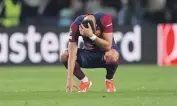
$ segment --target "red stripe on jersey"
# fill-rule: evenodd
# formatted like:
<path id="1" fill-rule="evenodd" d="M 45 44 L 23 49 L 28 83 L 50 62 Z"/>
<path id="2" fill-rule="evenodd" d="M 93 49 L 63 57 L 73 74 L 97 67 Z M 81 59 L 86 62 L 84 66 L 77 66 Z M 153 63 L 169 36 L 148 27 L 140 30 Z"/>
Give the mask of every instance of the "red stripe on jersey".
<path id="1" fill-rule="evenodd" d="M 104 28 L 103 32 L 106 33 L 112 33 L 113 29 L 112 21 L 112 17 L 109 15 L 107 14 L 101 18 L 101 22 Z"/>
<path id="2" fill-rule="evenodd" d="M 71 24 L 70 29 L 69 37 L 70 35 L 69 40 L 71 42 L 77 42 L 78 40 L 78 35 L 79 37 L 78 32 L 78 25 L 76 24 Z"/>

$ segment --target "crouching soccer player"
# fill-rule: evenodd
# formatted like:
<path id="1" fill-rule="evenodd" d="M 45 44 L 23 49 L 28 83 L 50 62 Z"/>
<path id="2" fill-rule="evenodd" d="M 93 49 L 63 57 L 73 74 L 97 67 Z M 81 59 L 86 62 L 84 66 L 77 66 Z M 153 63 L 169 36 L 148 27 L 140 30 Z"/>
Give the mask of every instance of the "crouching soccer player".
<path id="1" fill-rule="evenodd" d="M 99 13 L 78 16 L 71 25 L 70 28 L 70 36 L 68 48 L 64 53 L 62 53 L 60 58 L 61 60 L 64 64 L 68 71 L 67 78 L 67 90 L 72 93 L 72 89 L 74 85 L 73 77 L 73 73 L 80 81 L 80 87 L 79 85 L 80 92 L 86 92 L 88 89 L 92 84 L 92 83 L 88 78 L 83 72 L 80 67 L 85 68 L 105 68 L 107 72 L 105 80 L 106 88 L 107 92 L 114 92 L 117 90 L 116 89 L 113 82 L 113 77 L 117 69 L 119 61 L 119 53 L 118 48 L 114 40 L 112 31 L 113 29 L 111 16 L 108 14 L 97 12 Z M 85 49 L 81 49 L 77 47 L 78 39 L 79 35 L 83 37 L 84 43 L 86 48 Z"/>

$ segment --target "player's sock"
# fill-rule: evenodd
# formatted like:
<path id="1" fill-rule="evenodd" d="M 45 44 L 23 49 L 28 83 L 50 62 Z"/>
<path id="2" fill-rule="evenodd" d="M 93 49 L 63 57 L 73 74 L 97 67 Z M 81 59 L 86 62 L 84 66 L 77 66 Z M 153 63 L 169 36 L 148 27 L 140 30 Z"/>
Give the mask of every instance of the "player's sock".
<path id="1" fill-rule="evenodd" d="M 79 64 L 76 62 L 74 71 L 74 75 L 80 80 L 82 80 L 85 76 L 85 75 L 81 69 Z"/>
<path id="2" fill-rule="evenodd" d="M 76 62 L 75 65 L 74 71 L 74 75 L 80 80 L 82 80 L 85 76 L 85 75 L 82 71 L 79 64 Z M 65 67 L 67 68 L 68 64 L 67 66 L 67 62 L 64 62 Z"/>
<path id="3" fill-rule="evenodd" d="M 112 81 L 114 79 L 107 79 L 106 77 L 105 81 Z"/>
<path id="4" fill-rule="evenodd" d="M 86 76 L 80 81 L 84 82 L 88 82 L 88 78 Z"/>
<path id="5" fill-rule="evenodd" d="M 109 80 L 113 79 L 113 77 L 115 73 L 115 71 L 111 70 L 107 70 L 106 79 Z"/>
<path id="6" fill-rule="evenodd" d="M 107 74 L 106 75 L 106 79 L 109 80 L 113 79 L 115 73 L 117 68 L 117 65 L 110 65 L 110 66 L 106 68 Z"/>

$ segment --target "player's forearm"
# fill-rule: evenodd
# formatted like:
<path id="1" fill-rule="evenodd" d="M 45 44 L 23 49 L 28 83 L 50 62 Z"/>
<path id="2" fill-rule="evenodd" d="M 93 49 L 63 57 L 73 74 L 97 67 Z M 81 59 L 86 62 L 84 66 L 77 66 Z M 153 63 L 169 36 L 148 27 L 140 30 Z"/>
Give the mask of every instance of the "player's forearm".
<path id="1" fill-rule="evenodd" d="M 75 65 L 76 57 L 77 56 L 71 55 L 70 55 L 68 59 L 68 77 L 72 77 L 73 75 Z"/>
<path id="2" fill-rule="evenodd" d="M 97 37 L 94 42 L 97 43 L 95 44 L 102 48 L 106 50 L 110 50 L 111 48 L 111 44 L 107 41 L 98 37 Z"/>
<path id="3" fill-rule="evenodd" d="M 75 64 L 76 60 L 76 56 L 77 50 L 76 44 L 71 43 L 73 44 L 69 43 L 68 48 L 69 55 L 68 62 L 68 77 L 72 77 L 73 75 Z"/>

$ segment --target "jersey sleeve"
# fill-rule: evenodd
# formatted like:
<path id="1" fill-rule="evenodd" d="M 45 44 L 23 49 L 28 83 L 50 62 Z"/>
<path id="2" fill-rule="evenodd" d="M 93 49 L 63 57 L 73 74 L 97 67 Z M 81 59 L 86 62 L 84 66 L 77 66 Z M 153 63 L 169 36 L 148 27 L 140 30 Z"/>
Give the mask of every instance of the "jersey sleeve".
<path id="1" fill-rule="evenodd" d="M 70 27 L 69 36 L 69 42 L 77 42 L 78 40 L 79 35 L 77 34 L 79 34 L 78 31 L 78 25 L 74 23 L 72 23 Z"/>
<path id="2" fill-rule="evenodd" d="M 101 22 L 103 26 L 103 32 L 106 33 L 112 33 L 113 29 L 112 21 L 112 17 L 109 15 L 108 14 L 104 15 L 101 19 Z"/>
<path id="3" fill-rule="evenodd" d="M 83 16 L 78 16 L 71 25 L 70 27 L 69 36 L 69 42 L 77 42 L 80 35 L 79 30 L 79 28 L 78 28 L 83 19 Z"/>

